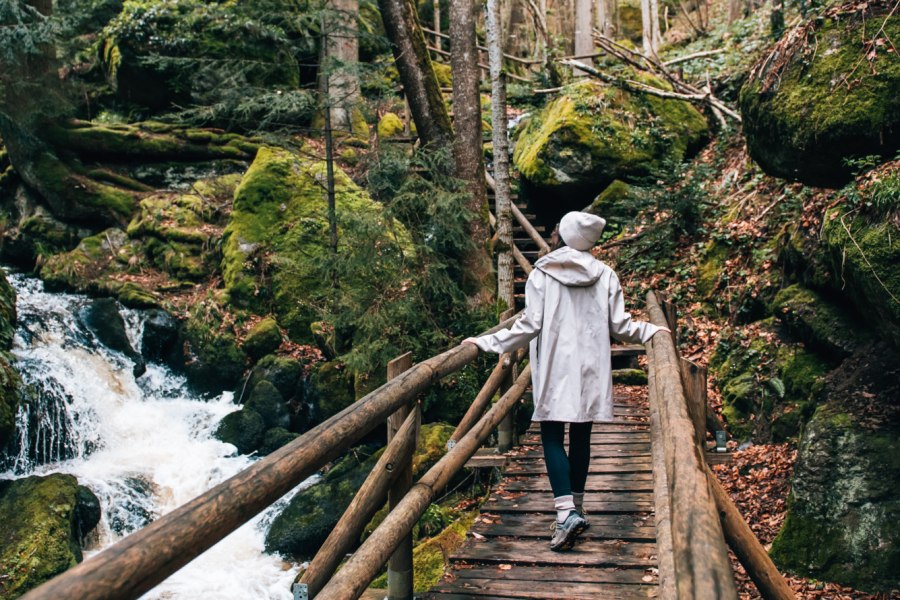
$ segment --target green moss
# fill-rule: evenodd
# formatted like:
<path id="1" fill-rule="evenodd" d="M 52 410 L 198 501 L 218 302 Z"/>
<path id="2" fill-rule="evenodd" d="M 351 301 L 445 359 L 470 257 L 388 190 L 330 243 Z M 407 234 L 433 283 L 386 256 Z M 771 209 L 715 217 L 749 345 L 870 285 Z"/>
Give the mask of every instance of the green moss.
<path id="1" fill-rule="evenodd" d="M 843 290 L 850 298 L 862 314 L 867 315 L 869 322 L 878 322 L 874 330 L 888 340 L 895 342 L 900 338 L 900 271 L 897 267 L 900 262 L 900 229 L 895 218 L 888 217 L 870 218 L 863 216 L 847 214 L 845 208 L 836 208 L 826 214 L 823 221 L 822 238 L 832 269 L 843 284 Z"/>
<path id="2" fill-rule="evenodd" d="M 852 172 L 844 159 L 877 154 L 891 158 L 900 145 L 896 132 L 900 126 L 900 97 L 896 93 L 900 75 L 900 61 L 886 51 L 874 50 L 877 57 L 871 66 L 866 62 L 868 24 L 875 21 L 882 23 L 884 39 L 896 39 L 900 34 L 900 16 L 884 17 L 891 7 L 887 2 L 867 3 L 867 14 L 847 11 L 838 16 L 831 12 L 825 18 L 807 23 L 808 35 L 788 36 L 757 64 L 740 93 L 740 101 L 744 129 L 750 154 L 767 173 L 816 185 L 838 186 L 850 180 Z"/>
<path id="3" fill-rule="evenodd" d="M 287 428 L 290 424 L 290 414 L 284 399 L 274 385 L 266 381 L 262 381 L 254 387 L 245 404 L 245 409 L 251 410 L 263 417 L 266 429 L 277 428 Z"/>
<path id="4" fill-rule="evenodd" d="M 344 364 L 338 361 L 330 361 L 318 365 L 312 374 L 309 381 L 309 400 L 315 404 L 318 419 L 323 420 L 335 414 L 355 401 L 355 397 L 351 380 Z"/>
<path id="5" fill-rule="evenodd" d="M 415 474 L 422 474 L 442 457 L 447 452 L 446 445 L 456 427 L 444 423 L 431 423 L 421 425 L 418 443 L 413 461 L 413 469 Z"/>
<path id="6" fill-rule="evenodd" d="M 262 456 L 267 455 L 277 450 L 297 438 L 299 434 L 291 432 L 286 429 L 278 427 L 278 428 L 269 429 L 265 434 L 261 445 L 258 452 Z"/>
<path id="7" fill-rule="evenodd" d="M 439 85 L 441 88 L 448 88 L 452 86 L 452 77 L 451 68 L 449 64 L 432 61 L 432 66 Z"/>
<path id="8" fill-rule="evenodd" d="M 45 477 L 29 477 L 24 479 L 0 481 L 0 583 L 0 600 L 12 599 L 48 580 L 80 562 L 82 558 L 80 540 L 99 521 L 99 501 L 71 475 L 56 474 Z M 86 504 L 91 504 L 94 509 L 87 510 Z"/>
<path id="9" fill-rule="evenodd" d="M 242 348 L 250 357 L 257 360 L 268 354 L 274 352 L 281 345 L 282 339 L 281 331 L 275 319 L 267 317 L 256 324 L 246 335 Z"/>
<path id="10" fill-rule="evenodd" d="M 326 191 L 324 185 L 325 163 L 300 156 L 281 149 L 262 148 L 236 190 L 231 220 L 224 232 L 222 268 L 224 283 L 232 304 L 261 312 L 266 309 L 274 315 L 295 342 L 312 341 L 310 326 L 316 315 L 315 305 L 330 290 L 331 282 L 325 275 L 322 265 L 329 252 Z M 335 170 L 339 253 L 362 243 L 383 244 L 386 252 L 397 243 L 390 235 L 395 233 L 401 241 L 409 238 L 402 226 L 382 221 L 380 230 L 359 232 L 346 225 L 354 223 L 354 214 L 381 215 L 384 208 L 375 202 L 340 169 Z M 367 286 L 366 273 L 359 273 L 357 278 L 347 278 L 340 282 L 342 286 Z"/>
<path id="11" fill-rule="evenodd" d="M 682 160 L 688 150 L 696 148 L 707 136 L 708 128 L 705 118 L 687 102 L 661 99 L 646 95 L 630 93 L 598 82 L 584 80 L 565 88 L 562 94 L 524 124 L 516 144 L 513 161 L 526 182 L 535 189 L 552 195 L 553 201 L 571 200 L 574 209 L 582 209 L 600 191 L 617 179 L 628 182 L 661 172 L 664 162 Z M 647 79 L 654 85 L 666 88 L 665 82 Z"/>
<path id="12" fill-rule="evenodd" d="M 262 416 L 252 409 L 243 408 L 225 416 L 219 424 L 214 434 L 217 439 L 235 446 L 239 454 L 249 454 L 259 449 L 263 442 L 263 437 L 266 430 L 265 422 Z"/>
<path id="13" fill-rule="evenodd" d="M 709 242 L 704 250 L 702 261 L 698 268 L 697 277 L 697 290 L 703 298 L 710 298 L 718 287 L 719 282 L 724 272 L 724 264 L 730 253 L 730 249 L 728 245 L 719 240 L 713 240 Z"/>
<path id="14" fill-rule="evenodd" d="M 835 304 L 829 302 L 818 293 L 795 284 L 779 291 L 773 302 L 773 312 L 788 328 L 797 337 L 807 343 L 808 347 L 833 360 L 838 360 L 850 355 L 854 349 L 867 339 L 867 333 L 852 321 L 847 313 Z"/>
<path id="15" fill-rule="evenodd" d="M 215 393 L 235 387 L 244 372 L 246 356 L 238 347 L 234 333 L 224 323 L 222 311 L 209 300 L 193 306 L 183 327 L 184 349 L 187 358 L 185 368 L 190 383 L 199 391 L 207 393 Z"/>
<path id="16" fill-rule="evenodd" d="M 377 125 L 377 133 L 380 138 L 390 138 L 404 134 L 404 125 L 401 119 L 395 113 L 389 112 L 382 116 Z"/>
<path id="17" fill-rule="evenodd" d="M 641 369 L 617 369 L 612 371 L 613 384 L 630 385 L 647 385 L 647 373 Z"/>

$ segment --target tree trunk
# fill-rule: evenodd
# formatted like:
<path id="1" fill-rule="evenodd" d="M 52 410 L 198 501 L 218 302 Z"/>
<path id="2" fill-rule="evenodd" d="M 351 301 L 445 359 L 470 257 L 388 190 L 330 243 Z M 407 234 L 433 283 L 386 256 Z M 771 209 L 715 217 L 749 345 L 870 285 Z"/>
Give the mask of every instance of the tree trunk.
<path id="1" fill-rule="evenodd" d="M 771 29 L 771 34 L 773 39 L 777 40 L 781 38 L 784 32 L 785 27 L 784 12 L 784 4 L 783 0 L 772 0 L 772 8 L 770 17 Z"/>
<path id="2" fill-rule="evenodd" d="M 469 234 L 474 243 L 473 249 L 464 259 L 464 274 L 463 287 L 470 297 L 476 296 L 479 302 L 490 301 L 493 295 L 492 265 L 488 247 L 490 235 L 483 155 L 482 121 L 479 88 L 480 76 L 476 35 L 476 24 L 477 12 L 474 0 L 453 0 L 450 4 L 450 35 L 453 42 L 451 57 L 455 133 L 454 154 L 457 177 L 466 181 L 470 194 L 468 205 L 472 218 L 469 224 Z"/>
<path id="3" fill-rule="evenodd" d="M 579 57 L 588 55 L 593 52 L 593 42 L 592 33 L 593 17 L 592 19 L 593 0 L 575 0 L 575 27 L 574 54 Z M 593 59 L 581 59 L 578 61 L 592 66 L 594 64 Z M 576 69 L 574 75 L 578 77 L 582 77 L 588 75 L 584 72 Z"/>
<path id="4" fill-rule="evenodd" d="M 658 0 L 650 0 L 650 13 L 651 35 L 652 54 L 656 57 L 661 43 L 661 37 L 659 17 L 659 5 Z"/>
<path id="5" fill-rule="evenodd" d="M 354 113 L 359 111 L 360 96 L 358 75 L 354 70 L 359 58 L 358 24 L 359 0 L 329 0 L 324 27 L 325 42 L 323 46 L 324 58 L 323 65 L 327 79 L 325 83 L 327 108 L 330 113 L 331 127 L 333 131 L 342 131 L 352 134 L 361 135 L 366 132 L 353 130 Z"/>
<path id="6" fill-rule="evenodd" d="M 515 307 L 512 248 L 512 231 L 509 182 L 509 162 L 506 105 L 505 82 L 502 70 L 501 29 L 499 0 L 487 0 L 487 31 L 492 91 L 492 107 L 495 195 L 498 236 L 498 295 L 508 308 Z"/>
<path id="7" fill-rule="evenodd" d="M 641 0 L 642 44 L 642 49 L 645 56 L 652 56 L 652 30 L 650 18 L 650 0 Z"/>
<path id="8" fill-rule="evenodd" d="M 387 35 L 391 42 L 396 65 L 420 140 L 423 146 L 431 146 L 439 148 L 451 142 L 453 136 L 449 115 L 434 72 L 424 36 L 418 20 L 415 4 L 410 0 L 379 0 L 378 3 Z"/>

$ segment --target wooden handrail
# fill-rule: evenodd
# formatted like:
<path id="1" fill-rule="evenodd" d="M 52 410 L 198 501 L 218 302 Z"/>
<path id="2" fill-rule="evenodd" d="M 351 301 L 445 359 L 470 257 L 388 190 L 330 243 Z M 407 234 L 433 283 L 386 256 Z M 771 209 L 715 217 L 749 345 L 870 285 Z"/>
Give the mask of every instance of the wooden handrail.
<path id="1" fill-rule="evenodd" d="M 296 439 L 227 480 L 96 555 L 22 596 L 23 600 L 99 600 L 136 598 L 151 589 L 274 502 L 354 444 L 412 398 L 443 377 L 460 369 L 475 359 L 479 351 L 472 345 L 462 344 L 418 364 L 400 376 L 388 382 Z M 484 333 L 492 333 L 514 323 L 514 316 Z"/>
<path id="2" fill-rule="evenodd" d="M 514 202 L 510 204 L 512 213 L 520 225 L 543 253 L 549 252 L 550 248 L 545 239 L 541 236 L 530 222 L 516 205 Z M 486 171 L 485 176 L 485 180 L 489 188 L 495 192 L 495 183 L 493 178 Z M 494 226 L 493 219 L 490 225 Z"/>
<path id="3" fill-rule="evenodd" d="M 521 373 L 514 384 L 469 432 L 430 469 L 411 489 L 401 502 L 374 531 L 317 596 L 317 600 L 342 600 L 359 597 L 382 567 L 405 535 L 410 531 L 440 490 L 446 487 L 452 479 L 478 449 L 492 431 L 515 405 L 524 393 L 531 380 L 531 368 L 529 364 Z"/>
<path id="4" fill-rule="evenodd" d="M 674 582 L 676 597 L 681 600 L 700 598 L 712 600 L 736 600 L 737 593 L 715 500 L 707 478 L 704 460 L 695 442 L 694 427 L 688 412 L 680 375 L 680 364 L 671 335 L 663 333 L 655 335 L 648 344 L 649 367 L 655 384 L 649 388 L 650 402 L 659 413 L 658 427 L 654 428 L 651 421 L 651 434 L 654 444 L 661 444 L 668 487 Z M 651 323 L 665 327 L 666 320 L 655 293 L 651 291 L 646 295 Z"/>

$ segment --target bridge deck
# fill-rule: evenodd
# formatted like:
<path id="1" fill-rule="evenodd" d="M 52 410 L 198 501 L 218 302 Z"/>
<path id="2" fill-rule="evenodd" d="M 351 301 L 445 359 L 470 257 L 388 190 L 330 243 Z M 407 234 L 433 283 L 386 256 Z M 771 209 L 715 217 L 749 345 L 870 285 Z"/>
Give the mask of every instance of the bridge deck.
<path id="1" fill-rule="evenodd" d="M 621 388 L 616 386 L 613 422 L 593 425 L 592 456 L 584 502 L 592 525 L 572 551 L 557 553 L 549 550 L 550 525 L 555 515 L 536 425 L 529 430 L 523 445 L 511 454 L 503 479 L 487 502 L 482 507 L 468 542 L 450 557 L 451 571 L 426 597 L 435 600 L 474 598 L 479 600 L 525 598 L 607 599 L 618 600 L 657 597 L 655 528 L 653 518 L 652 477 L 646 388 Z"/>

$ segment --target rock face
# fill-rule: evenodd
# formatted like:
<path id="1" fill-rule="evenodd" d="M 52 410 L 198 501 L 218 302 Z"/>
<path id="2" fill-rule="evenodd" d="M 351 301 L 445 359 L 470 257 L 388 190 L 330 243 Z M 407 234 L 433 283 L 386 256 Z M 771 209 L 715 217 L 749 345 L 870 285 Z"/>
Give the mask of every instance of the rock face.
<path id="1" fill-rule="evenodd" d="M 562 94 L 525 122 L 516 142 L 513 160 L 520 173 L 532 207 L 547 222 L 556 222 L 566 211 L 583 209 L 608 185 L 617 179 L 632 183 L 648 176 L 660 174 L 666 161 L 680 161 L 698 148 L 708 135 L 708 125 L 702 114 L 686 102 L 630 93 L 608 85 L 592 81 L 584 81 L 568 86 Z M 665 89 L 666 83 L 654 80 L 647 82 Z"/>
<path id="2" fill-rule="evenodd" d="M 819 579 L 838 582 L 865 590 L 886 590 L 900 586 L 900 503 L 897 493 L 897 483 L 900 479 L 900 409 L 897 404 L 900 387 L 900 357 L 889 347 L 882 344 L 861 349 L 829 376 L 820 396 L 828 401 L 819 407 L 807 427 L 801 443 L 794 475 L 787 519 L 773 544 L 771 554 L 779 567 Z"/>
<path id="3" fill-rule="evenodd" d="M 853 319 L 851 314 L 814 291 L 795 284 L 781 290 L 776 294 L 773 304 L 773 312 L 785 325 L 794 337 L 804 342 L 811 348 L 837 362 L 853 353 L 855 349 L 869 338 L 868 331 Z"/>
<path id="4" fill-rule="evenodd" d="M 55 474 L 45 477 L 33 477 L 10 481 L 0 481 L 0 600 L 12 599 L 80 562 L 82 558 L 80 541 L 100 521 L 100 502 L 89 489 L 79 485 L 71 475 Z"/>
<path id="5" fill-rule="evenodd" d="M 134 361 L 133 373 L 136 378 L 141 375 L 147 370 L 142 356 L 132 346 L 127 336 L 124 320 L 119 311 L 115 301 L 110 298 L 101 298 L 94 301 L 82 310 L 79 316 L 86 326 L 94 332 L 100 342 L 109 348 L 123 354 Z"/>
<path id="6" fill-rule="evenodd" d="M 844 160 L 874 155 L 892 158 L 900 146 L 900 97 L 896 92 L 900 83 L 900 61 L 889 51 L 890 45 L 873 41 L 868 25 L 884 22 L 882 40 L 900 37 L 900 15 L 887 16 L 894 4 L 880 0 L 863 4 L 833 7 L 825 12 L 824 18 L 810 21 L 787 34 L 753 69 L 740 94 L 743 127 L 750 154 L 768 174 L 814 185 L 838 187 L 849 181 L 855 169 Z"/>

